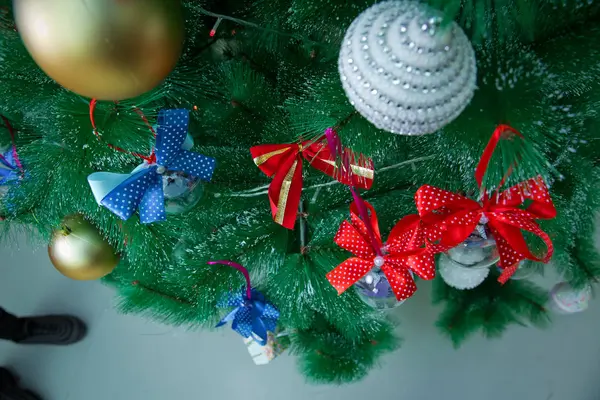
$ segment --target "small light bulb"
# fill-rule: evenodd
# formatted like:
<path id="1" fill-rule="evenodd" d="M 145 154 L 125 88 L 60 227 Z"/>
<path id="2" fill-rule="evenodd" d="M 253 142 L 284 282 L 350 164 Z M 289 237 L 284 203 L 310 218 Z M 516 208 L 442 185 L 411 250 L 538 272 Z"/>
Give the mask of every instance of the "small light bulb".
<path id="1" fill-rule="evenodd" d="M 216 34 L 218 28 L 222 20 L 222 18 L 218 18 L 216 22 L 210 32 L 210 37 L 214 37 Z"/>

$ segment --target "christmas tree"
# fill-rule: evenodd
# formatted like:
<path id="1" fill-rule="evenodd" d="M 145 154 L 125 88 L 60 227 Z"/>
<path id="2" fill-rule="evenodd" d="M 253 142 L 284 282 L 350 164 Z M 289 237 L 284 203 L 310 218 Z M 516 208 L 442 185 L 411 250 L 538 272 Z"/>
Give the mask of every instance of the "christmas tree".
<path id="1" fill-rule="evenodd" d="M 117 289 L 120 309 L 172 324 L 212 328 L 230 311 L 220 307 L 223 297 L 244 288 L 244 277 L 233 268 L 208 262 L 228 259 L 249 269 L 252 286 L 278 309 L 277 331 L 284 332 L 304 374 L 313 382 L 347 383 L 364 377 L 383 354 L 396 348 L 400 341 L 385 314 L 363 301 L 355 289 L 339 294 L 326 276 L 351 255 L 334 241 L 341 223 L 348 218 L 353 196 L 345 183 L 353 178 L 335 173 L 355 162 L 357 170 L 373 167 L 375 178 L 359 194 L 376 210 L 380 233 L 384 239 L 401 218 L 416 213 L 415 192 L 427 184 L 477 200 L 504 184 L 503 189 L 539 176 L 548 186 L 557 217 L 537 221 L 551 240 L 554 251 L 551 265 L 533 263 L 531 269 L 555 268 L 574 289 L 586 288 L 600 276 L 599 259 L 593 244 L 594 214 L 600 205 L 599 128 L 600 29 L 595 26 L 600 13 L 600 3 L 590 0 L 430 0 L 426 3 L 399 1 L 397 9 L 381 18 L 400 16 L 407 4 L 433 17 L 417 27 L 432 37 L 452 29 L 464 31 L 467 62 L 469 47 L 475 50 L 477 88 L 471 100 L 468 83 L 455 88 L 466 101 L 428 135 L 391 134 L 385 112 L 369 116 L 352 97 L 343 72 L 353 70 L 343 52 L 378 45 L 377 35 L 345 44 L 351 23 L 374 3 L 362 0 L 258 0 L 236 1 L 184 0 L 181 6 L 185 31 L 182 53 L 174 70 L 157 87 L 134 98 L 95 101 L 66 89 L 44 73 L 27 50 L 20 35 L 26 27 L 13 17 L 13 3 L 2 0 L 0 11 L 0 140 L 12 179 L 2 179 L 0 234 L 7 244 L 20 229 L 48 245 L 67 215 L 82 214 L 121 257 L 118 266 L 103 280 Z M 128 174 L 143 161 L 153 165 L 154 136 L 169 109 L 185 110 L 195 145 L 190 151 L 216 161 L 215 173 L 200 183 L 194 181 L 193 200 L 173 205 L 162 222 L 146 223 L 143 212 L 124 219 L 97 203 L 87 178 L 98 171 Z M 475 331 L 496 338 L 511 324 L 547 325 L 546 292 L 528 281 L 509 280 L 500 285 L 495 266 L 478 286 L 465 291 L 449 285 L 438 274 L 434 282 L 434 301 L 445 304 L 437 325 L 457 346 Z M 300 149 L 296 166 L 301 181 L 298 209 L 281 218 L 269 205 L 269 190 L 276 180 L 262 170 L 249 149 L 270 144 Z M 419 88 L 423 104 L 437 99 L 435 89 L 453 85 L 472 69 L 461 66 L 454 77 L 442 75 L 438 86 Z M 480 185 L 473 175 L 493 132 L 500 138 Z M 94 70 L 74 70 L 63 62 L 63 75 L 80 75 L 97 84 Z M 524 238 L 535 255 L 545 252 L 544 242 L 526 232 Z M 405 115 L 419 122 L 428 108 L 409 109 Z M 414 90 L 410 83 L 391 81 L 387 90 Z M 86 26 L 99 23 L 98 14 L 71 16 L 87 19 Z M 432 56 L 410 41 L 425 65 Z M 146 7 L 164 3 L 177 10 L 180 2 L 153 0 Z M 332 161 L 331 169 L 319 168 L 314 159 Z M 163 55 L 172 49 L 147 48 L 143 51 Z M 437 73 L 422 67 L 417 80 Z M 360 85 L 382 101 L 378 89 Z M 169 177 L 175 185 L 186 178 L 176 174 Z M 62 42 L 43 42 L 50 51 Z M 304 153 L 311 145 L 317 146 L 311 157 Z M 345 148 L 336 155 L 336 140 Z M 391 50 L 382 44 L 380 57 Z M 415 278 L 418 286 L 432 284 Z"/>

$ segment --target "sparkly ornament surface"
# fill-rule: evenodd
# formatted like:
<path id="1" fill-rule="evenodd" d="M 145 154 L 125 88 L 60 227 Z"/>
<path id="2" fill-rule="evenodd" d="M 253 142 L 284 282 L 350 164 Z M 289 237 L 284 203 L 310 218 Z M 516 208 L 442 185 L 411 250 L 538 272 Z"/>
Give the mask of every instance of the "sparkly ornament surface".
<path id="1" fill-rule="evenodd" d="M 446 255 L 442 254 L 439 259 L 438 265 L 439 273 L 442 278 L 448 285 L 461 290 L 472 289 L 478 286 L 486 279 L 490 271 L 490 266 L 466 266 L 454 261 Z"/>
<path id="2" fill-rule="evenodd" d="M 499 261 L 499 255 L 495 241 L 491 239 L 489 234 L 486 230 L 485 225 L 479 225 L 464 242 L 441 255 L 439 261 L 439 270 L 440 274 L 446 283 L 451 286 L 462 290 L 474 288 L 483 282 L 489 274 L 490 267 L 494 264 Z"/>
<path id="3" fill-rule="evenodd" d="M 134 97 L 153 89 L 170 73 L 179 59 L 184 36 L 184 25 L 180 0 L 129 0 L 125 1 L 105 0 L 84 1 L 62 0 L 18 0 L 13 2 L 18 30 L 28 51 L 43 71 L 64 87 L 80 95 L 105 100 L 119 100 Z"/>
<path id="4" fill-rule="evenodd" d="M 570 314 L 585 311 L 589 306 L 592 295 L 591 287 L 589 285 L 579 290 L 573 288 L 566 282 L 561 282 L 554 286 L 550 294 L 552 309 L 556 312 L 562 314 Z"/>
<path id="5" fill-rule="evenodd" d="M 484 250 L 481 248 L 470 248 L 461 244 L 460 246 L 453 248 L 448 251 L 448 256 L 454 261 L 467 266 L 475 264 L 483 261 L 486 257 Z"/>
<path id="6" fill-rule="evenodd" d="M 435 132 L 455 119 L 469 103 L 476 87 L 476 63 L 474 51 L 469 40 L 459 26 L 454 22 L 442 27 L 439 13 L 423 4 L 409 0 L 379 2 L 365 11 L 351 24 L 345 36 L 339 58 L 339 69 L 343 86 L 350 101 L 361 114 L 378 128 L 394 133 L 406 135 L 420 135 Z"/>
<path id="7" fill-rule="evenodd" d="M 93 280 L 98 279 L 112 272 L 119 262 L 120 258 L 113 248 L 104 238 L 97 229 L 80 214 L 74 214 L 64 218 L 59 229 L 54 232 L 48 248 L 50 259 L 57 270 L 62 274 L 74 280 Z"/>

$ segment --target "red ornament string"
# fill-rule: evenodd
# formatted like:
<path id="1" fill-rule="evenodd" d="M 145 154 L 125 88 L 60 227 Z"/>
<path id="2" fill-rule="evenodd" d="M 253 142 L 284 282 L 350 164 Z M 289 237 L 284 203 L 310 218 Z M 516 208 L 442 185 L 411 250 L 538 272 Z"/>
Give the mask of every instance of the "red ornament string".
<path id="1" fill-rule="evenodd" d="M 486 146 L 475 171 L 475 178 L 482 193 L 484 193 L 485 189 L 482 185 L 484 176 L 491 160 L 493 154 L 500 140 L 504 138 L 505 139 L 513 135 L 524 137 L 520 132 L 508 125 L 500 124 L 495 129 L 491 138 Z M 501 188 L 512 172 L 513 168 L 516 164 L 516 160 L 508 169 L 497 187 L 497 192 L 499 192 Z"/>
<path id="2" fill-rule="evenodd" d="M 105 142 L 108 147 L 122 153 L 129 154 L 139 158 L 145 161 L 149 164 L 153 164 L 156 163 L 156 157 L 155 150 L 153 147 L 150 155 L 148 156 L 138 153 L 129 151 L 114 145 L 110 143 Z M 94 113 L 96 108 L 97 103 L 97 99 L 91 99 L 89 109 L 89 114 L 94 134 L 99 141 L 103 141 L 100 133 L 98 132 L 94 117 Z M 135 107 L 134 110 L 140 117 L 152 133 L 155 138 L 156 136 L 156 132 L 150 124 L 148 120 L 139 108 Z"/>
<path id="3" fill-rule="evenodd" d="M 498 265 L 503 271 L 498 282 L 505 283 L 517 269 L 520 261 L 527 259 L 547 263 L 553 254 L 554 247 L 548 234 L 541 230 L 536 220 L 541 219 L 553 219 L 556 215 L 556 210 L 553 204 L 547 187 L 541 177 L 529 179 L 502 191 L 501 188 L 516 166 L 517 159 L 510 165 L 495 190 L 495 196 L 489 196 L 482 186 L 483 179 L 494 151 L 500 140 L 509 138 L 514 135 L 523 137 L 518 131 L 507 125 L 498 125 L 483 153 L 475 173 L 475 178 L 484 196 L 480 203 L 458 194 L 427 185 L 418 189 L 415 195 L 415 199 L 419 215 L 426 226 L 436 228 L 436 234 L 433 238 L 435 252 L 444 252 L 465 241 L 485 216 L 489 227 L 497 243 L 500 259 Z M 539 258 L 530 251 L 522 231 L 527 231 L 539 237 L 547 247 L 545 254 Z"/>

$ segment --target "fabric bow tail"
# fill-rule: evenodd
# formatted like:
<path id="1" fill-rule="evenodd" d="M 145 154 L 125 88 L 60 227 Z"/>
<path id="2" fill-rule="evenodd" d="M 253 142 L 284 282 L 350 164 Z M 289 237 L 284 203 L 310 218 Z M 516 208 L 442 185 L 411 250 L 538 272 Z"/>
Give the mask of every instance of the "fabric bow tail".
<path id="1" fill-rule="evenodd" d="M 550 196 L 547 188 L 542 178 L 538 177 L 521 183 L 506 190 L 499 195 L 484 200 L 483 207 L 488 218 L 491 231 L 495 238 L 500 257 L 498 265 L 503 271 L 499 279 L 500 283 L 505 283 L 513 275 L 521 261 L 525 259 L 546 263 L 551 259 L 554 251 L 553 244 L 548 234 L 541 229 L 535 219 L 550 219 L 556 217 L 556 210 Z M 523 234 L 523 230 L 529 232 L 539 237 L 546 246 L 546 250 L 540 258 L 531 252 Z M 520 207 L 526 202 L 530 204 L 524 209 Z"/>
<path id="2" fill-rule="evenodd" d="M 393 228 L 386 243 L 388 254 L 386 261 L 382 269 L 399 301 L 409 298 L 416 292 L 417 288 L 413 278 L 412 273 L 424 280 L 431 280 L 435 278 L 435 261 L 434 254 L 426 243 L 427 232 L 423 227 L 420 218 L 414 213 L 401 219 Z"/>
<path id="3" fill-rule="evenodd" d="M 167 170 L 180 171 L 207 181 L 211 179 L 215 166 L 215 159 L 189 151 L 193 145 L 193 141 L 189 140 L 187 133 L 187 129 L 189 121 L 189 112 L 184 109 L 161 110 L 158 119 L 158 126 L 155 149 L 146 162 L 139 166 L 130 174 L 123 174 L 100 172 L 92 174 L 87 178 L 97 203 L 104 206 L 125 221 L 139 208 L 141 222 L 146 224 L 165 220 L 166 216 L 164 203 L 163 182 L 162 176 Z"/>
<path id="4" fill-rule="evenodd" d="M 268 190 L 268 195 L 274 221 L 288 229 L 293 229 L 295 224 L 297 211 L 300 201 L 303 183 L 302 172 L 302 158 L 300 155 L 300 144 L 285 144 L 283 145 L 263 145 L 252 147 L 250 151 L 256 165 L 268 176 L 273 178 Z"/>

